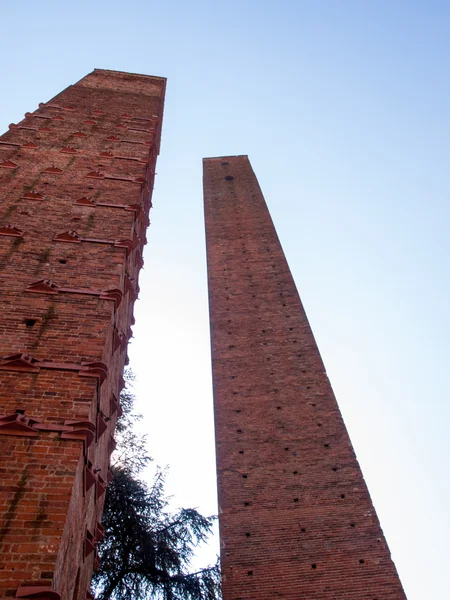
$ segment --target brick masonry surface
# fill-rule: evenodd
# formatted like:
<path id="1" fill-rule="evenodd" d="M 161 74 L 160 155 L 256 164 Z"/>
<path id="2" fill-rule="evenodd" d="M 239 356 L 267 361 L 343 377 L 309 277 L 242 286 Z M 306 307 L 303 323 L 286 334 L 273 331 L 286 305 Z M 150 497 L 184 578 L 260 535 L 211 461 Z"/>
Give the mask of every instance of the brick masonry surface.
<path id="1" fill-rule="evenodd" d="M 204 159 L 204 189 L 211 331 L 222 571 L 224 600 L 405 600 L 405 596 L 344 424 L 311 330 L 258 183 L 246 156 Z"/>
<path id="2" fill-rule="evenodd" d="M 122 377 L 133 320 L 133 305 L 139 291 L 138 278 L 149 215 L 163 113 L 165 79 L 97 69 L 25 117 L 0 138 L 0 457 L 0 598 L 24 598 L 46 600 L 82 600 L 90 598 L 89 587 L 93 569 L 98 563 L 96 544 L 102 536 L 101 519 L 105 490 L 110 478 L 110 455 L 114 448 L 114 426 L 121 409 L 118 400 L 124 382 Z"/>

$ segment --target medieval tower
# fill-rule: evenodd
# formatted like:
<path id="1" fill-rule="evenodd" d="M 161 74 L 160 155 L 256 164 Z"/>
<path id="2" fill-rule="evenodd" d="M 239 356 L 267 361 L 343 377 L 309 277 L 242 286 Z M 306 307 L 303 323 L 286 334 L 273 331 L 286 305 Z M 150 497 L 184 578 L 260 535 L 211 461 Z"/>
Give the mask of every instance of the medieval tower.
<path id="1" fill-rule="evenodd" d="M 351 444 L 310 327 L 256 178 L 246 156 L 204 159 L 204 191 L 210 311 L 223 590 L 223 600 L 405 600 L 405 596 Z"/>
<path id="2" fill-rule="evenodd" d="M 114 448 L 114 427 L 120 408 L 119 395 L 124 383 L 122 375 L 133 321 L 133 305 L 139 291 L 138 279 L 149 216 L 156 160 L 158 156 L 166 79 L 111 71 L 96 70 L 29 114 L 0 138 L 0 253 L 1 269 L 0 360 L 0 453 L 2 458 L 0 489 L 0 598 L 20 598 L 46 600 L 83 600 L 91 597 L 89 587 L 92 571 L 97 562 L 96 543 L 102 536 L 101 516 L 106 486 L 110 477 L 109 458 Z"/>

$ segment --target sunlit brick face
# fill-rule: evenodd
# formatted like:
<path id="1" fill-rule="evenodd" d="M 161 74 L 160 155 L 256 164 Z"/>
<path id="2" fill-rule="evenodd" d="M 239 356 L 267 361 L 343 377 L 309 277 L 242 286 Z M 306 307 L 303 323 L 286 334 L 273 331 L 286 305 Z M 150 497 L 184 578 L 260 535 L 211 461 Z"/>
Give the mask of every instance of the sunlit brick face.
<path id="1" fill-rule="evenodd" d="M 165 79 L 112 71 L 96 70 L 49 101 L 41 104 L 0 138 L 0 454 L 2 458 L 0 489 L 0 598 L 20 597 L 53 600 L 83 600 L 90 597 L 88 590 L 93 569 L 97 564 L 96 544 L 101 536 L 101 518 L 106 487 L 111 475 L 109 469 L 115 423 L 121 408 L 118 403 L 131 328 L 147 225 L 162 123 Z"/>

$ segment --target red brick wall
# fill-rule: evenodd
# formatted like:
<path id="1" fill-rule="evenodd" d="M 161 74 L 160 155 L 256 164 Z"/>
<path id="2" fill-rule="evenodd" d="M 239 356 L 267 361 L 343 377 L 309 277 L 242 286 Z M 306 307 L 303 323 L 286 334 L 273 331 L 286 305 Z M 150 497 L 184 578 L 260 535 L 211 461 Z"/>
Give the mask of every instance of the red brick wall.
<path id="1" fill-rule="evenodd" d="M 218 480 L 219 509 L 224 600 L 265 600 L 279 598 L 295 600 L 405 600 L 405 596 L 328 379 L 317 347 L 259 186 L 246 156 L 204 159 L 204 185 Z"/>
<path id="2" fill-rule="evenodd" d="M 142 257 L 162 122 L 165 79 L 110 71 L 96 70 L 30 114 L 0 138 L 0 451 L 0 597 L 35 597 L 36 592 L 48 591 L 38 598 L 73 600 L 86 599 L 96 555 L 95 544 L 98 538 L 112 442 L 127 345 L 133 322 L 133 305 L 139 289 L 137 283 Z"/>

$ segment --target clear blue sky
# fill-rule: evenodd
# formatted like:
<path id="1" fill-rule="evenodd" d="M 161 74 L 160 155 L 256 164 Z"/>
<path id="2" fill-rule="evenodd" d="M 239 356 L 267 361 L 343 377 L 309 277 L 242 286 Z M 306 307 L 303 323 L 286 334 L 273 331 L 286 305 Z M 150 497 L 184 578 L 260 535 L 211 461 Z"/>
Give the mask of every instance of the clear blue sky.
<path id="1" fill-rule="evenodd" d="M 130 357 L 139 382 L 136 387 L 151 441 L 151 451 L 159 463 L 173 465 L 169 485 L 177 504 L 194 505 L 209 513 L 216 512 L 206 279 L 200 163 L 203 156 L 248 154 L 259 179 L 289 261 L 409 600 L 450 599 L 449 438 L 450 287 L 449 283 L 450 107 L 450 3 L 442 1 L 362 0 L 261 1 L 132 1 L 63 2 L 18 0 L 1 5 L 1 130 L 98 66 L 168 77 L 166 110 L 151 226 Z"/>

